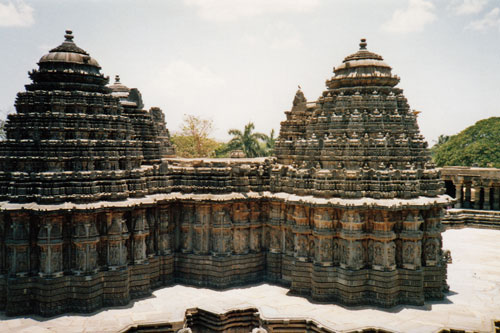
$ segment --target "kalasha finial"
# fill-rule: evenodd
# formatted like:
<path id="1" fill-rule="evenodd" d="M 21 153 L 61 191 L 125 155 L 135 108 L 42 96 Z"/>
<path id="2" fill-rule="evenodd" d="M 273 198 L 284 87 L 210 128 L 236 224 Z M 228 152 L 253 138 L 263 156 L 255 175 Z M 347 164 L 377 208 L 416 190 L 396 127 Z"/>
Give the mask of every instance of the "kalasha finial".
<path id="1" fill-rule="evenodd" d="M 366 50 L 367 42 L 366 44 L 366 39 L 364 38 L 362 38 L 360 44 L 359 43 L 360 47 L 360 50 Z"/>
<path id="2" fill-rule="evenodd" d="M 72 30 L 67 30 L 64 32 L 66 32 L 65 36 L 64 36 L 66 40 L 64 41 L 72 42 L 72 41 L 74 37 L 72 34 Z"/>
<path id="3" fill-rule="evenodd" d="M 115 75 L 115 83 L 120 83 L 120 76 L 119 75 Z"/>

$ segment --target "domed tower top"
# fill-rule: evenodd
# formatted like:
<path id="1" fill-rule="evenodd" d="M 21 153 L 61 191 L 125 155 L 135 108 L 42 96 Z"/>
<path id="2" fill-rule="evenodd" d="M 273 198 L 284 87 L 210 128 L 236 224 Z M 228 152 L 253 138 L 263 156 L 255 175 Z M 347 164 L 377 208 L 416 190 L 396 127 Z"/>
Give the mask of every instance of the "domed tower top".
<path id="1" fill-rule="evenodd" d="M 388 64 L 384 62 L 382 56 L 367 50 L 367 44 L 366 39 L 362 38 L 360 44 L 360 48 L 357 52 L 346 57 L 343 61 L 343 63 L 334 69 L 335 76 L 331 80 L 327 81 L 328 88 L 332 89 L 344 87 L 365 86 L 388 86 L 393 87 L 399 83 L 400 77 L 391 74 L 392 69 Z"/>
<path id="2" fill-rule="evenodd" d="M 281 123 L 280 135 L 275 146 L 277 162 L 283 165 L 278 176 L 277 186 L 271 191 L 285 191 L 289 193 L 322 197 L 356 198 L 369 197 L 377 199 L 432 197 L 442 194 L 443 190 L 439 175 L 432 162 L 425 140 L 419 131 L 416 118 L 403 94 L 402 89 L 395 87 L 400 78 L 391 74 L 391 67 L 384 62 L 381 56 L 367 50 L 366 40 L 362 38 L 359 51 L 346 57 L 340 66 L 334 69 L 335 76 L 326 82 L 327 88 L 314 104 L 312 111 L 308 109 L 300 113 L 293 109 L 286 113 L 288 119 Z"/>
<path id="3" fill-rule="evenodd" d="M 126 108 L 128 107 L 141 109 L 144 105 L 142 100 L 142 96 L 140 92 L 137 88 L 130 88 L 125 85 L 121 83 L 119 75 L 115 75 L 115 83 L 108 85 L 108 86 L 111 91 L 111 95 L 120 99 L 121 105 Z"/>
<path id="4" fill-rule="evenodd" d="M 85 51 L 76 45 L 73 40 L 74 37 L 71 30 L 66 30 L 65 39 L 62 44 L 50 50 L 49 53 L 41 57 L 38 63 L 40 69 L 31 71 L 29 74 L 34 83 L 25 86 L 28 91 L 41 90 L 63 90 L 70 91 L 77 90 L 109 93 L 109 89 L 105 87 L 109 79 L 99 72 L 101 68 L 98 62 Z"/>

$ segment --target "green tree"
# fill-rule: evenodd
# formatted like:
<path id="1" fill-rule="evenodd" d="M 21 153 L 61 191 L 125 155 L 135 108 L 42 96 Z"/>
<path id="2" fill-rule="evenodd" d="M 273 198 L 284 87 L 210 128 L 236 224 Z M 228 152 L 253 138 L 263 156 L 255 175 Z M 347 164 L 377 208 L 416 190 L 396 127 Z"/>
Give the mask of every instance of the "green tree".
<path id="1" fill-rule="evenodd" d="M 436 165 L 441 166 L 471 166 L 476 165 L 482 167 L 488 167 L 490 166 L 500 168 L 500 117 L 492 117 L 490 118 L 481 120 L 457 134 L 446 139 L 446 136 L 441 136 L 437 143 L 431 150 Z"/>
<path id="2" fill-rule="evenodd" d="M 273 155 L 275 144 L 276 138 L 274 129 L 272 129 L 269 136 L 266 135 L 264 141 L 264 146 L 265 156 L 269 156 Z"/>
<path id="3" fill-rule="evenodd" d="M 213 129 L 213 124 L 211 120 L 203 119 L 193 115 L 185 115 L 180 132 L 174 133 L 171 137 L 171 141 L 176 147 L 176 152 L 178 156 L 191 158 L 194 157 L 214 157 L 216 149 L 222 144 L 209 137 L 212 133 Z"/>
<path id="4" fill-rule="evenodd" d="M 262 156 L 266 155 L 266 151 L 262 146 L 260 141 L 266 141 L 267 135 L 253 131 L 255 128 L 254 123 L 250 122 L 245 126 L 243 131 L 236 129 L 231 129 L 227 132 L 234 137 L 228 142 L 227 147 L 227 151 L 238 150 L 242 150 L 246 157 L 253 157 Z"/>

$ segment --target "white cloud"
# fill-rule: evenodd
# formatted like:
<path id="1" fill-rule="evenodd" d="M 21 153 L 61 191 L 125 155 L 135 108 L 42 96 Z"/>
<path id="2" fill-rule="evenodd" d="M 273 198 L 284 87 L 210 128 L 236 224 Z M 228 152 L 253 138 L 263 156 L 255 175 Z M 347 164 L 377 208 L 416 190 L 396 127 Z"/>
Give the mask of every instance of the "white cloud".
<path id="1" fill-rule="evenodd" d="M 487 4 L 489 0 L 453 0 L 450 4 L 448 8 L 454 13 L 458 15 L 475 14 L 481 12 Z"/>
<path id="2" fill-rule="evenodd" d="M 473 21 L 465 28 L 467 29 L 481 31 L 488 30 L 486 29 L 493 28 L 499 28 L 500 30 L 500 9 L 497 7 L 493 9 L 488 13 L 481 19 Z"/>
<path id="3" fill-rule="evenodd" d="M 293 25 L 288 24 L 284 22 L 277 22 L 268 26 L 266 35 L 271 39 L 269 44 L 272 49 L 282 50 L 287 49 L 294 49 L 302 46 L 302 40 L 301 35 Z"/>
<path id="4" fill-rule="evenodd" d="M 253 17 L 264 14 L 268 14 L 288 12 L 295 12 L 299 13 L 314 10 L 319 4 L 320 0 L 184 0 L 185 4 L 196 9 L 198 15 L 207 20 L 225 22 L 234 21 L 243 18 Z"/>
<path id="5" fill-rule="evenodd" d="M 435 7 L 432 2 L 424 0 L 409 0 L 407 9 L 397 9 L 393 14 L 391 19 L 382 26 L 382 29 L 388 32 L 395 33 L 406 33 L 422 31 L 425 25 L 432 22 L 436 19 L 435 11 Z"/>
<path id="6" fill-rule="evenodd" d="M 20 27 L 25 27 L 30 26 L 34 24 L 33 12 L 33 8 L 20 0 L 14 2 L 9 0 L 7 3 L 0 3 L 0 26 L 9 27 L 17 26 Z"/>
<path id="7" fill-rule="evenodd" d="M 141 87 L 141 91 L 149 105 L 154 105 L 162 107 L 166 113 L 169 124 L 169 129 L 174 132 L 178 129 L 182 121 L 184 114 L 190 114 L 200 116 L 206 119 L 212 118 L 214 111 L 221 108 L 220 102 L 227 90 L 226 81 L 207 67 L 192 64 L 183 60 L 177 60 L 168 64 L 156 72 L 154 77 Z M 214 119 L 214 121 L 221 121 L 224 119 Z"/>

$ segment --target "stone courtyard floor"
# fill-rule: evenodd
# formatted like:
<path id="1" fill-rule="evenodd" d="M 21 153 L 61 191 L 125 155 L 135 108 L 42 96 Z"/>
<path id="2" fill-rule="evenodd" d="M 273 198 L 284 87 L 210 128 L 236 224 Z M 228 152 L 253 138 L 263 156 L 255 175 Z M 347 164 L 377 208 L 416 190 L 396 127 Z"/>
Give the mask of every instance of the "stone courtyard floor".
<path id="1" fill-rule="evenodd" d="M 449 230 L 443 233 L 444 248 L 451 250 L 453 261 L 448 267 L 448 281 L 450 292 L 445 300 L 438 302 L 427 302 L 425 306 L 400 306 L 389 309 L 381 309 L 366 307 L 346 307 L 328 304 L 315 304 L 303 297 L 287 296 L 288 289 L 266 284 L 220 291 L 176 285 L 156 290 L 151 297 L 132 302 L 129 306 L 105 309 L 89 315 L 64 315 L 51 318 L 43 318 L 35 316 L 21 317 L 6 317 L 4 313 L 0 313 L 0 332 L 118 332 L 138 323 L 173 322 L 182 322 L 187 308 L 200 308 L 213 312 L 222 313 L 232 309 L 254 307 L 258 308 L 262 318 L 307 318 L 312 319 L 324 326 L 337 331 L 345 331 L 369 327 L 382 328 L 398 332 L 435 332 L 443 328 L 461 329 L 468 331 L 494 332 L 493 320 L 500 320 L 500 230 L 493 230 L 468 228 L 459 230 Z"/>

